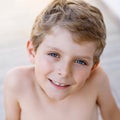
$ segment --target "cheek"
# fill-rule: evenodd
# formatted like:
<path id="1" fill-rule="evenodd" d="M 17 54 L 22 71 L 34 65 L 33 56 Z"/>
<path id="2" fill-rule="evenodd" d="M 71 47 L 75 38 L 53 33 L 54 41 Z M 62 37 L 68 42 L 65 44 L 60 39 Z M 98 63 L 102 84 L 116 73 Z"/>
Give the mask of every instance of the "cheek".
<path id="1" fill-rule="evenodd" d="M 35 63 L 35 67 L 38 72 L 39 70 L 40 75 L 42 73 L 43 74 L 47 74 L 52 71 L 52 67 L 53 68 L 51 63 L 44 57 L 40 58 L 37 58 Z"/>
<path id="2" fill-rule="evenodd" d="M 82 69 L 84 70 L 76 70 L 74 74 L 74 77 L 77 83 L 83 83 L 87 80 L 90 75 L 91 71 L 90 70 L 86 70 Z"/>

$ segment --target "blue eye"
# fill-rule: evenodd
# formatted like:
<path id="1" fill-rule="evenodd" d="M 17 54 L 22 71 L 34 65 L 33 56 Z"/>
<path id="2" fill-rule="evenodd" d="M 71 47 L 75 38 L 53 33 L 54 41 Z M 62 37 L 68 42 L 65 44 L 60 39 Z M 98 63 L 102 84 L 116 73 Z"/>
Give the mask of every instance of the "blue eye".
<path id="1" fill-rule="evenodd" d="M 55 53 L 50 53 L 47 55 L 53 56 L 51 57 L 59 58 L 59 54 Z"/>
<path id="2" fill-rule="evenodd" d="M 83 60 L 76 60 L 75 63 L 83 65 L 87 65 L 87 63 Z"/>

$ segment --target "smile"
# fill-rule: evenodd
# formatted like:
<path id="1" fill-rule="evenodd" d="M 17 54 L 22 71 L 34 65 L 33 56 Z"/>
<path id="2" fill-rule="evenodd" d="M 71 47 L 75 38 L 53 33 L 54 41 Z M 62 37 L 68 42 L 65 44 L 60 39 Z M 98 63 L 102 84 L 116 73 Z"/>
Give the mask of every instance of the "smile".
<path id="1" fill-rule="evenodd" d="M 71 86 L 64 83 L 62 83 L 49 79 L 50 82 L 55 85 L 59 87 L 66 87 Z"/>

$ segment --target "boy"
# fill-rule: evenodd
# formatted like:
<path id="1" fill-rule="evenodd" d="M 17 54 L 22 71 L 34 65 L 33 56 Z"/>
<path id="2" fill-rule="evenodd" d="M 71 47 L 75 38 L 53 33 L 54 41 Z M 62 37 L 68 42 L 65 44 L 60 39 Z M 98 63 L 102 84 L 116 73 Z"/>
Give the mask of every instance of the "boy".
<path id="1" fill-rule="evenodd" d="M 101 12 L 96 8 L 80 0 L 78 1 L 73 0 L 69 1 L 65 0 L 54 0 L 37 18 L 33 26 L 31 36 L 31 40 L 27 42 L 27 47 L 31 62 L 34 65 L 30 66 L 19 67 L 12 70 L 7 74 L 5 82 L 5 94 L 4 96 L 5 100 L 6 120 L 98 120 L 97 106 L 99 105 L 103 120 L 120 120 L 120 113 L 111 92 L 107 76 L 99 66 L 100 56 L 102 53 L 105 46 L 106 33 L 103 18 Z"/>

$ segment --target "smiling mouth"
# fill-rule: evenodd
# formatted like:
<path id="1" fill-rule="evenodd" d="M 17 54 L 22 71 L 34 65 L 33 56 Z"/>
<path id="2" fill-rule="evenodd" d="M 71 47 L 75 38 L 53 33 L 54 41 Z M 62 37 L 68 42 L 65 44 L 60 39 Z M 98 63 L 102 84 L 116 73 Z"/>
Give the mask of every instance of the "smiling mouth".
<path id="1" fill-rule="evenodd" d="M 70 85 L 63 83 L 62 83 L 49 79 L 50 82 L 54 85 L 58 87 L 60 87 L 65 88 L 70 86 Z"/>

